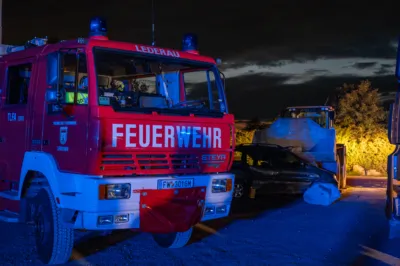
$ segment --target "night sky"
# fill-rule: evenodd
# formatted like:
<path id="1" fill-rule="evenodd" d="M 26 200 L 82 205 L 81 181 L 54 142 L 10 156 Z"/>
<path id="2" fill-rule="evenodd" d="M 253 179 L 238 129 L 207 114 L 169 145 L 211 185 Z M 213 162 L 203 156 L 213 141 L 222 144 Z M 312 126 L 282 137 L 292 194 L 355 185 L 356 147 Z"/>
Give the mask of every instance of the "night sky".
<path id="1" fill-rule="evenodd" d="M 289 1 L 283 0 L 251 1 L 204 0 L 198 1 L 158 0 L 156 8 L 156 45 L 180 49 L 182 35 L 188 31 L 198 34 L 200 53 L 221 58 L 224 63 L 222 69 L 227 78 L 227 91 L 230 110 L 238 118 L 251 118 L 257 116 L 261 118 L 272 118 L 286 105 L 323 104 L 328 96 L 337 87 L 344 83 L 355 83 L 365 78 L 371 79 L 373 86 L 383 91 L 392 91 L 396 89 L 396 82 L 393 76 L 397 41 L 400 30 L 399 13 L 394 1 L 315 1 Z M 115 0 L 111 1 L 99 0 L 71 0 L 62 2 L 51 0 L 20 1 L 14 0 L 3 0 L 3 44 L 21 44 L 33 37 L 49 36 L 67 39 L 88 36 L 89 21 L 92 16 L 99 15 L 107 18 L 110 39 L 146 44 L 151 44 L 151 1 Z"/>

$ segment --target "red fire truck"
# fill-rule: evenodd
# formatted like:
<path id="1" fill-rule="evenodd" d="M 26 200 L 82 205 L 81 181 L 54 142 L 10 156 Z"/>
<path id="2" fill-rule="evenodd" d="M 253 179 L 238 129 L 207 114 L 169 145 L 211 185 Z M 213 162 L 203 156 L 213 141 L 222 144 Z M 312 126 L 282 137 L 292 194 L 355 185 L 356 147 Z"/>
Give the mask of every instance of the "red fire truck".
<path id="1" fill-rule="evenodd" d="M 44 39 L 35 38 L 22 46 L 1 46 L 4 52 L 0 60 L 0 180 L 0 220 L 8 222 L 20 222 L 34 225 L 37 249 L 40 260 L 47 265 L 65 263 L 70 258 L 74 239 L 74 229 L 103 230 L 129 229 L 152 233 L 156 242 L 163 247 L 175 248 L 184 246 L 190 238 L 193 226 L 198 222 L 227 216 L 230 210 L 235 175 L 229 173 L 232 164 L 234 147 L 234 117 L 228 112 L 224 86 L 224 75 L 218 70 L 216 61 L 197 52 L 197 40 L 195 34 L 184 35 L 182 51 L 110 40 L 106 36 L 105 20 L 93 19 L 90 25 L 90 37 L 52 43 Z"/>

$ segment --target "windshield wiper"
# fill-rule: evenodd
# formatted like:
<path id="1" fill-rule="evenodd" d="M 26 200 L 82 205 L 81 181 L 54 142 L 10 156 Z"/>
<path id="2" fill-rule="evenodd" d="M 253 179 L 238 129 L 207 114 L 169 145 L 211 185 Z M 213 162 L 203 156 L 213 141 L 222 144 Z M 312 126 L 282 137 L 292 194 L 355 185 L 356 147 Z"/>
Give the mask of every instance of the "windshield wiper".
<path id="1" fill-rule="evenodd" d="M 179 102 L 177 103 L 172 106 L 172 109 L 179 109 L 196 108 L 201 108 L 205 107 L 205 102 L 202 100 L 187 100 L 189 101 L 185 101 Z M 199 106 L 200 107 L 195 107 L 195 106 Z"/>

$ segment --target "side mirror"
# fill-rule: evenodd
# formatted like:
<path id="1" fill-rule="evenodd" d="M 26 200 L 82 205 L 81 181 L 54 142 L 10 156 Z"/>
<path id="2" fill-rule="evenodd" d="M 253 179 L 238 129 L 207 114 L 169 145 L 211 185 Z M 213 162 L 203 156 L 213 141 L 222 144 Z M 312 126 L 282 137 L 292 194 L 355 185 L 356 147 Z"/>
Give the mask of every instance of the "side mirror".
<path id="1" fill-rule="evenodd" d="M 45 101 L 48 103 L 57 103 L 57 90 L 55 89 L 47 89 L 45 96 Z"/>

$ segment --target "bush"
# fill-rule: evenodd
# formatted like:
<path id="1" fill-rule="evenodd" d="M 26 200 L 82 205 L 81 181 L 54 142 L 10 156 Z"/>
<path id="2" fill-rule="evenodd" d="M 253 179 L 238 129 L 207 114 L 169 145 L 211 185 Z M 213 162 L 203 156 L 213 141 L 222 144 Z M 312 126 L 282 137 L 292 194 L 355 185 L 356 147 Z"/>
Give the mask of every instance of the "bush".
<path id="1" fill-rule="evenodd" d="M 236 143 L 237 145 L 241 144 L 245 144 L 252 143 L 253 136 L 254 134 L 254 130 L 250 131 L 244 130 L 236 130 L 235 139 L 236 137 Z"/>
<path id="2" fill-rule="evenodd" d="M 236 130 L 235 138 L 236 140 L 236 145 L 253 143 L 252 142 L 253 136 L 255 131 L 254 130 L 250 131 L 246 130 Z M 235 158 L 239 160 L 240 160 L 241 153 L 239 152 L 235 152 L 234 155 Z M 252 164 L 251 162 L 248 163 Z"/>
<path id="3" fill-rule="evenodd" d="M 347 153 L 347 170 L 351 172 L 354 166 L 361 166 L 367 175 L 369 170 L 375 170 L 385 175 L 387 171 L 387 156 L 394 150 L 395 146 L 389 143 L 386 130 L 380 129 L 373 135 L 366 134 L 361 136 L 359 135 L 359 131 L 350 129 L 337 128 L 337 143 L 341 143 L 346 145 Z"/>

